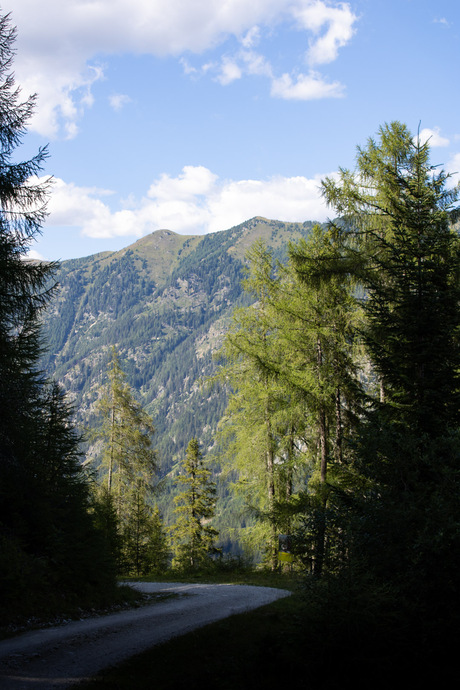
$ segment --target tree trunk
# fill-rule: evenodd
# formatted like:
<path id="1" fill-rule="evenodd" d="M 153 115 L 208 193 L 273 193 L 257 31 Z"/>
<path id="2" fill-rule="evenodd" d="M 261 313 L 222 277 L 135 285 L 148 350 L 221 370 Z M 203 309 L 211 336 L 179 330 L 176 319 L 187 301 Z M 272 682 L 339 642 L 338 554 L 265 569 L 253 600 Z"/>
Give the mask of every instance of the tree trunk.
<path id="1" fill-rule="evenodd" d="M 327 452 L 327 425 L 326 410 L 324 404 L 320 407 L 318 419 L 320 455 L 320 490 L 321 494 L 320 499 L 320 518 L 317 533 L 317 549 L 313 569 L 315 577 L 320 577 L 323 571 L 325 548 L 327 495 L 326 490 L 328 453 Z M 321 382 L 323 359 L 321 341 L 319 337 L 317 339 L 317 353 L 318 377 Z"/>
<path id="2" fill-rule="evenodd" d="M 266 411 L 266 439 L 267 443 L 266 458 L 267 485 L 268 493 L 268 507 L 270 518 L 271 527 L 270 554 L 271 569 L 275 570 L 277 566 L 277 537 L 276 526 L 274 517 L 275 497 L 274 459 L 273 441 L 270 414 L 267 404 Z"/>
<path id="3" fill-rule="evenodd" d="M 341 409 L 341 395 L 340 386 L 338 386 L 336 390 L 335 403 L 336 428 L 335 451 L 335 458 L 337 463 L 341 464 L 343 461 L 343 431 Z"/>
<path id="4" fill-rule="evenodd" d="M 115 410 L 114 405 L 112 405 L 111 416 L 111 427 L 110 450 L 110 461 L 108 475 L 108 491 L 110 495 L 112 488 L 113 465 L 114 459 L 114 438 L 115 416 Z"/>

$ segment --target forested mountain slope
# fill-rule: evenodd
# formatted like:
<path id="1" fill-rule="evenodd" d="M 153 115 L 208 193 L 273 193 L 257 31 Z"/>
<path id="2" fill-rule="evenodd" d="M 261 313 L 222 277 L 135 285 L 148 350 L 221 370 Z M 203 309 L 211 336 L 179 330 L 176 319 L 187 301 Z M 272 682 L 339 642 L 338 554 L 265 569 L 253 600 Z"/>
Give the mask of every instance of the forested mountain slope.
<path id="1" fill-rule="evenodd" d="M 224 392 L 204 390 L 199 381 L 214 371 L 212 355 L 219 346 L 233 309 L 243 298 L 241 280 L 245 254 L 256 238 L 263 238 L 279 257 L 283 257 L 288 241 L 307 235 L 313 223 L 289 223 L 255 218 L 229 230 L 201 236 L 182 236 L 167 230 L 159 230 L 123 250 L 63 262 L 56 276 L 60 288 L 45 317 L 44 332 L 47 348 L 42 362 L 46 371 L 63 385 L 75 407 L 76 421 L 82 428 L 94 425 L 94 404 L 105 381 L 111 346 L 115 346 L 130 384 L 135 390 L 139 400 L 154 419 L 157 431 L 155 441 L 163 471 L 167 471 L 177 460 L 192 436 L 200 438 L 204 453 L 213 442 L 213 435 L 226 404 Z"/>

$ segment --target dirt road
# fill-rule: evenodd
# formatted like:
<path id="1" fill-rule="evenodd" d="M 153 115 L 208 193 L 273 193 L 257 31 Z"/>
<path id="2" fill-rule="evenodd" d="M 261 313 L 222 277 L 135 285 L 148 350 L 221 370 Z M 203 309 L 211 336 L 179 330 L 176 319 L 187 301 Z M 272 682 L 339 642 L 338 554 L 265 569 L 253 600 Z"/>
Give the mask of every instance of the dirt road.
<path id="1" fill-rule="evenodd" d="M 290 594 L 285 590 L 239 585 L 221 585 L 166 583 L 129 583 L 144 592 L 175 592 L 178 597 L 147 606 L 102 617 L 73 622 L 54 628 L 43 629 L 31 632 L 0 642 L 0 689 L 5 690 L 48 690 L 68 687 L 93 676 L 99 671 L 122 661 L 159 643 L 225 617 L 253 609 Z"/>

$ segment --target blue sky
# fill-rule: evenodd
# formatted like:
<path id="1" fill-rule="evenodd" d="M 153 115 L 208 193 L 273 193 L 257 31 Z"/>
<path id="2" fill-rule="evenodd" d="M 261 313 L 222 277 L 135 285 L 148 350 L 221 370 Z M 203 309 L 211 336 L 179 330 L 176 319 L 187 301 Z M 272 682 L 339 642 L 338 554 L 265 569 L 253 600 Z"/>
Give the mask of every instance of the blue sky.
<path id="1" fill-rule="evenodd" d="M 39 146 L 49 142 L 50 157 L 42 174 L 55 177 L 48 218 L 32 255 L 50 259 L 68 259 L 121 248 L 162 227 L 184 234 L 199 234 L 226 229 L 256 215 L 286 221 L 325 220 L 331 213 L 322 202 L 318 190 L 320 180 L 343 167 L 353 167 L 357 145 L 362 144 L 385 122 L 401 120 L 415 133 L 420 125 L 423 136 L 431 136 L 432 162 L 454 173 L 460 170 L 459 70 L 460 54 L 460 3 L 456 0 L 225 0 L 3 0 L 1 12 L 9 12 L 18 30 L 14 71 L 24 97 L 38 92 L 38 104 L 21 151 L 22 158 L 32 155 Z"/>

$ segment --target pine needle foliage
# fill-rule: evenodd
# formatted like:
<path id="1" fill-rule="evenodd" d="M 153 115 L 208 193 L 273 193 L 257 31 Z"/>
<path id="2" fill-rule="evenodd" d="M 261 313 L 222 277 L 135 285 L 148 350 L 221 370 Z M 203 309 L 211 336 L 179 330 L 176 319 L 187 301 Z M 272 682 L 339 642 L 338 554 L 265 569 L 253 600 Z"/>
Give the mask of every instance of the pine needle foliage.
<path id="1" fill-rule="evenodd" d="M 322 186 L 325 198 L 342 216 L 349 255 L 359 257 L 357 274 L 364 290 L 362 339 L 374 371 L 380 382 L 380 395 L 370 399 L 366 414 L 359 425 L 355 450 L 355 468 L 369 482 L 363 494 L 357 495 L 354 557 L 365 561 L 363 567 L 400 588 L 411 601 L 432 609 L 458 600 L 458 578 L 456 558 L 460 542 L 458 525 L 460 473 L 458 446 L 458 424 L 460 408 L 460 282 L 460 239 L 451 222 L 458 214 L 459 187 L 450 184 L 448 175 L 431 164 L 429 142 L 423 142 L 398 121 L 380 127 L 377 139 L 369 139 L 366 146 L 358 149 L 355 172 L 342 170 L 337 180 L 326 179 Z"/>
<path id="2" fill-rule="evenodd" d="M 177 520 L 172 529 L 174 555 L 173 566 L 186 570 L 194 570 L 206 565 L 211 557 L 219 553 L 215 543 L 218 533 L 211 525 L 211 521 L 214 516 L 216 493 L 215 483 L 211 480 L 211 471 L 205 467 L 201 450 L 197 438 L 192 438 L 188 444 L 185 456 L 181 464 L 181 471 L 176 480 L 177 485 L 183 489 L 174 499 L 176 506 L 174 511 L 177 516 Z"/>
<path id="3" fill-rule="evenodd" d="M 94 433 L 94 437 L 102 439 L 103 447 L 102 461 L 99 467 L 100 482 L 105 486 L 101 493 L 106 492 L 116 512 L 118 535 L 118 568 L 121 573 L 138 575 L 145 574 L 152 568 L 151 543 L 156 523 L 152 511 L 152 499 L 154 484 L 154 476 L 158 467 L 157 453 L 152 446 L 152 438 L 155 431 L 152 418 L 145 411 L 136 399 L 126 379 L 126 375 L 121 367 L 116 350 L 113 346 L 108 371 L 108 381 L 98 404 L 98 410 L 102 421 L 101 425 Z"/>
<path id="4" fill-rule="evenodd" d="M 16 162 L 16 148 L 21 144 L 35 104 L 34 95 L 22 102 L 20 91 L 15 85 L 12 70 L 16 32 L 7 14 L 0 17 L 0 522 L 0 608 L 8 617 L 15 613 L 28 614 L 67 605 L 72 601 L 95 600 L 110 594 L 116 588 L 113 566 L 101 532 L 95 528 L 90 512 L 89 483 L 80 463 L 79 438 L 72 423 L 72 411 L 58 385 L 45 379 L 37 368 L 42 348 L 40 329 L 42 316 L 56 289 L 53 279 L 55 264 L 28 260 L 27 254 L 46 216 L 46 205 L 51 183 L 49 179 L 43 181 L 39 176 L 48 154 L 45 146 L 29 161 Z"/>
<path id="5" fill-rule="evenodd" d="M 136 399 L 126 379 L 126 375 L 122 369 L 116 349 L 112 347 L 107 376 L 108 380 L 98 404 L 98 409 L 102 422 L 100 426 L 94 433 L 95 437 L 103 440 L 103 455 L 100 469 L 106 480 L 108 493 L 113 493 L 116 501 L 123 502 L 124 487 L 135 483 L 147 491 L 152 483 L 153 475 L 157 468 L 157 455 L 152 446 L 152 437 L 155 430 L 152 418 L 143 409 L 141 405 Z"/>

